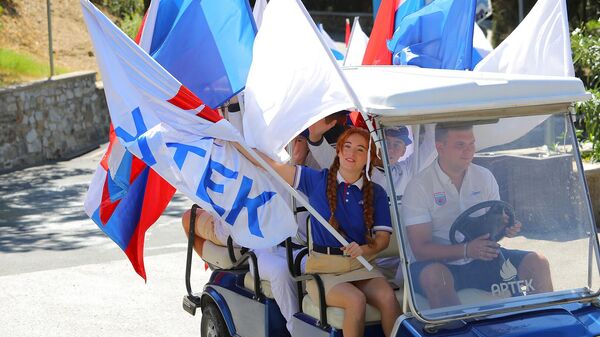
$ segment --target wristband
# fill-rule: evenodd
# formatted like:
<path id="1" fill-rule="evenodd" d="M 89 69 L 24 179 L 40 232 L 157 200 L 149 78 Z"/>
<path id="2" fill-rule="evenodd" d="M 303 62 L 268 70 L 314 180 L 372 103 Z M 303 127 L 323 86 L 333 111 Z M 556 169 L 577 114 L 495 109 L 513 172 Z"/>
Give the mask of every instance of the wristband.
<path id="1" fill-rule="evenodd" d="M 468 243 L 465 243 L 464 246 L 464 253 L 463 258 L 466 259 L 468 258 L 467 253 L 468 247 Z"/>
<path id="2" fill-rule="evenodd" d="M 307 137 L 307 141 L 309 145 L 316 146 L 320 146 L 322 143 L 324 139 L 323 135 L 320 140 L 316 142 L 312 142 L 309 137 L 308 139 Z"/>
<path id="3" fill-rule="evenodd" d="M 239 103 L 231 103 L 233 104 L 229 104 L 227 107 L 228 112 L 238 112 L 240 111 L 240 107 Z"/>

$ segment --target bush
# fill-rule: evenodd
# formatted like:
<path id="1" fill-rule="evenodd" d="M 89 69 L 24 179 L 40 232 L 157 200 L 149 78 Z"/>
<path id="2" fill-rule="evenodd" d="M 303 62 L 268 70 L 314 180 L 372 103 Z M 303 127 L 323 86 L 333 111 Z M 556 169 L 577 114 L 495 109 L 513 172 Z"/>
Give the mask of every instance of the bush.
<path id="1" fill-rule="evenodd" d="M 600 20 L 591 20 L 581 26 L 572 32 L 571 40 L 576 76 L 580 78 L 586 87 L 594 97 L 590 101 L 577 104 L 576 108 L 578 119 L 582 123 L 578 124 L 582 132 L 580 132 L 580 140 L 585 141 L 590 141 L 593 145 L 591 158 L 595 161 L 600 161 L 600 57 Z"/>
<path id="2" fill-rule="evenodd" d="M 126 16 L 120 23 L 119 25 L 122 30 L 133 40 L 134 40 L 137 33 L 141 24 L 143 17 L 141 14 L 135 13 L 134 14 Z"/>
<path id="3" fill-rule="evenodd" d="M 107 8 L 110 13 L 116 16 L 121 20 L 125 20 L 128 16 L 132 16 L 136 14 L 142 14 L 144 10 L 144 4 L 143 0 L 92 0 L 92 2 L 96 3 L 103 6 Z"/>
<path id="4" fill-rule="evenodd" d="M 120 27 L 131 39 L 135 38 L 143 17 L 145 7 L 144 0 L 90 0 L 98 5 L 105 7 L 109 13 L 117 17 L 115 24 Z"/>

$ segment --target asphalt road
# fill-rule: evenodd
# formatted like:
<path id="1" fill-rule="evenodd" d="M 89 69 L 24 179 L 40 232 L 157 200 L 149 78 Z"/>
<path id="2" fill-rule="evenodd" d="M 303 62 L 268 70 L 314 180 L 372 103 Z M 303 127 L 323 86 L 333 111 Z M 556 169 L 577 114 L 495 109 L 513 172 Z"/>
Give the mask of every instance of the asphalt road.
<path id="1" fill-rule="evenodd" d="M 0 336 L 199 336 L 200 315 L 193 317 L 183 311 L 181 303 L 185 290 L 184 278 L 186 241 L 180 223 L 180 216 L 191 203 L 185 196 L 177 194 L 163 215 L 146 234 L 145 264 L 148 278 L 147 283 L 136 274 L 124 254 L 83 212 L 83 202 L 92 175 L 105 150 L 104 147 L 72 160 L 22 170 L 0 176 Z M 201 290 L 209 275 L 197 258 L 193 275 L 194 290 Z"/>

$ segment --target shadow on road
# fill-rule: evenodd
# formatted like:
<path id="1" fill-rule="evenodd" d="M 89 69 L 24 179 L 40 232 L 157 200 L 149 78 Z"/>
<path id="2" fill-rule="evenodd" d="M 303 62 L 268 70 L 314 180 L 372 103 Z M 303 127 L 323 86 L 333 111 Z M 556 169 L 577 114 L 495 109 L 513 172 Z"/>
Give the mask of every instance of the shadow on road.
<path id="1" fill-rule="evenodd" d="M 106 236 L 88 217 L 83 210 L 83 204 L 97 161 L 90 158 L 82 157 L 69 162 L 63 162 L 31 168 L 6 174 L 0 176 L 0 253 L 20 253 L 36 251 L 63 251 L 83 248 L 92 245 L 95 238 Z M 159 222 L 178 223 L 182 213 L 192 204 L 186 197 L 176 193 Z"/>
<path id="2" fill-rule="evenodd" d="M 82 224 L 89 219 L 83 210 L 83 202 L 93 170 L 89 169 L 64 167 L 60 163 L 52 165 L 46 165 L 5 174 L 0 176 L 0 252 L 23 252 L 35 250 L 66 250 L 80 248 L 82 243 L 94 236 L 105 235 L 94 227 Z"/>

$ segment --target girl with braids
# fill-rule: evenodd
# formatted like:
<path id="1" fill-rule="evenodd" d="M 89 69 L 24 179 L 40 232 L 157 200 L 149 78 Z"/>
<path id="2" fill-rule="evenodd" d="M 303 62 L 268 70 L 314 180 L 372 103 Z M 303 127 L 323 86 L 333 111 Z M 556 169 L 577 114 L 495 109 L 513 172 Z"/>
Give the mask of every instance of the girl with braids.
<path id="1" fill-rule="evenodd" d="M 368 131 L 358 128 L 349 128 L 339 138 L 336 145 L 336 156 L 330 168 L 319 171 L 303 166 L 291 166 L 277 163 L 263 155 L 264 159 L 292 186 L 307 195 L 310 203 L 340 233 L 351 243 L 344 246 L 311 216 L 311 230 L 312 244 L 306 265 L 306 273 L 319 273 L 324 283 L 326 304 L 345 309 L 343 328 L 344 336 L 362 336 L 364 329 L 366 302 L 375 307 L 381 312 L 383 330 L 386 336 L 390 336 L 396 318 L 402 313 L 392 288 L 380 272 L 375 270 L 367 271 L 355 257 L 362 256 L 369 260 L 388 246 L 392 229 L 387 196 L 383 187 L 370 181 L 367 177 L 366 166 L 368 155 L 372 163 L 376 159 L 375 148 Z M 318 295 L 315 281 L 307 281 L 307 290 L 313 301 L 318 303 Z"/>

